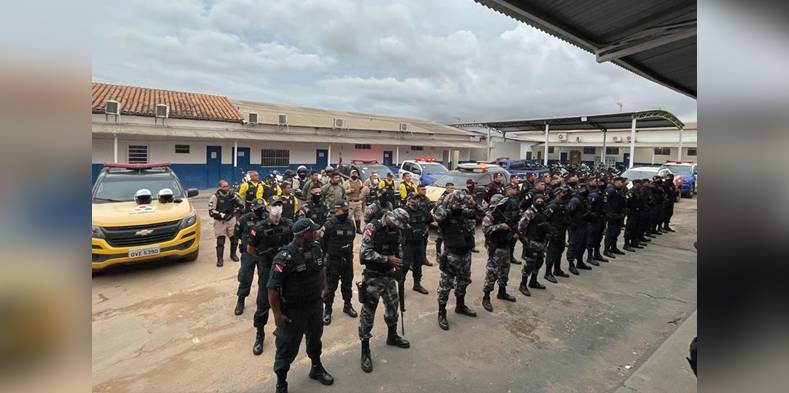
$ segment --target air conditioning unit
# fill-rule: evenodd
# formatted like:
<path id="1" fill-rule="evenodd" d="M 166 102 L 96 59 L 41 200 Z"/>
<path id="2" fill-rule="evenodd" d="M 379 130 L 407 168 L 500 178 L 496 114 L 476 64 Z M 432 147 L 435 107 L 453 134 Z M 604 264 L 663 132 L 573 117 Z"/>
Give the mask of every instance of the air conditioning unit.
<path id="1" fill-rule="evenodd" d="M 248 124 L 252 124 L 253 125 L 258 124 L 258 114 L 253 112 L 250 112 L 248 115 Z"/>
<path id="2" fill-rule="evenodd" d="M 623 139 L 619 136 L 614 136 L 613 139 L 614 142 L 621 142 L 622 140 Z"/>
<path id="3" fill-rule="evenodd" d="M 334 129 L 335 128 L 344 128 L 344 119 L 339 118 L 335 118 L 333 122 Z"/>
<path id="4" fill-rule="evenodd" d="M 166 104 L 157 104 L 155 108 L 155 117 L 158 118 L 165 118 L 169 117 L 169 106 Z"/>
<path id="5" fill-rule="evenodd" d="M 627 142 L 631 142 L 632 140 L 632 136 L 628 136 L 626 137 L 627 141 Z"/>
<path id="6" fill-rule="evenodd" d="M 575 138 L 575 142 L 581 142 L 582 140 L 583 139 L 579 136 L 576 136 Z"/>
<path id="7" fill-rule="evenodd" d="M 565 133 L 561 133 L 557 134 L 558 141 L 566 141 L 567 139 L 567 134 Z"/>
<path id="8" fill-rule="evenodd" d="M 278 117 L 278 124 L 282 126 L 287 125 L 287 114 L 279 114 Z"/>
<path id="9" fill-rule="evenodd" d="M 121 106 L 120 102 L 113 100 L 107 100 L 105 104 L 105 114 L 110 115 L 116 115 L 116 116 L 120 115 L 121 107 Z"/>
<path id="10" fill-rule="evenodd" d="M 403 132 L 407 132 L 408 130 L 408 124 L 406 123 L 400 123 L 400 131 Z"/>

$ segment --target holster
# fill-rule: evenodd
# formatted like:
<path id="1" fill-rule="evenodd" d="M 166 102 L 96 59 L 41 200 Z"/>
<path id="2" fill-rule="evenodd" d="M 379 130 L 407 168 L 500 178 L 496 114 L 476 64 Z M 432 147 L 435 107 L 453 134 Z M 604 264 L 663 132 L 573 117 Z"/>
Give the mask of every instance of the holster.
<path id="1" fill-rule="evenodd" d="M 361 281 L 356 281 L 356 285 L 358 292 L 358 299 L 361 304 L 365 304 L 366 296 L 366 291 L 367 285 L 364 279 Z"/>
<path id="2" fill-rule="evenodd" d="M 438 257 L 438 262 L 440 271 L 445 272 L 445 270 L 448 258 L 446 252 Z"/>

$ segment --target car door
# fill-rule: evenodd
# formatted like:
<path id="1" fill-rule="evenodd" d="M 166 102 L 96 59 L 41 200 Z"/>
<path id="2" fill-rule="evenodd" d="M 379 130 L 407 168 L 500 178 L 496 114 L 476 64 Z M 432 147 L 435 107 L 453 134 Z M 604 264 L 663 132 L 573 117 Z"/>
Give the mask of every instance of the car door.
<path id="1" fill-rule="evenodd" d="M 422 168 L 420 164 L 415 162 L 411 164 L 412 181 L 416 184 L 419 184 L 420 182 L 421 177 L 422 173 Z"/>

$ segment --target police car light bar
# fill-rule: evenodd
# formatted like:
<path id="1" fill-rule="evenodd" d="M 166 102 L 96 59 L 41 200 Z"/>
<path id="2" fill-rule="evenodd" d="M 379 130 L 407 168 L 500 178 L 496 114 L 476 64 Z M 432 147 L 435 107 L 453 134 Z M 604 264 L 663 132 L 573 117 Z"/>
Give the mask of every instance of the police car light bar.
<path id="1" fill-rule="evenodd" d="M 139 169 L 147 169 L 156 168 L 169 167 L 171 163 L 149 163 L 141 164 L 119 163 L 106 163 L 102 166 L 110 168 Z"/>
<path id="2" fill-rule="evenodd" d="M 416 156 L 415 161 L 420 162 L 434 162 L 435 160 L 435 158 L 431 157 L 417 157 Z"/>
<path id="3" fill-rule="evenodd" d="M 358 160 L 354 159 L 356 160 L 351 160 L 351 163 L 356 164 L 371 164 L 378 163 L 378 161 L 373 159 L 374 160 Z"/>

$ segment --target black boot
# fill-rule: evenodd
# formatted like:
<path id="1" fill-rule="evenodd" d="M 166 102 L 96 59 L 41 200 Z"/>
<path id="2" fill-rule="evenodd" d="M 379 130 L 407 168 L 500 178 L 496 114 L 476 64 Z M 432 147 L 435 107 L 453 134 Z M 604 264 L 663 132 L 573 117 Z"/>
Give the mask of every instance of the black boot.
<path id="1" fill-rule="evenodd" d="M 642 235 L 639 240 L 642 243 L 647 243 L 651 242 L 651 239 L 648 238 L 643 235 Z"/>
<path id="2" fill-rule="evenodd" d="M 593 254 L 593 250 L 591 249 L 590 248 L 587 254 L 587 259 L 586 263 L 587 263 L 594 266 L 600 266 L 599 262 L 596 261 Z"/>
<path id="3" fill-rule="evenodd" d="M 449 330 L 449 325 L 446 316 L 446 306 L 444 305 L 440 305 L 439 303 L 438 318 L 438 324 L 441 329 L 445 330 Z"/>
<path id="4" fill-rule="evenodd" d="M 259 356 L 263 351 L 263 347 L 265 336 L 264 329 L 264 327 L 257 328 L 256 336 L 256 340 L 253 346 L 253 353 L 255 356 Z"/>
<path id="5" fill-rule="evenodd" d="M 325 326 L 327 326 L 331 324 L 332 316 L 332 309 L 331 305 L 325 305 L 324 310 L 323 318 L 322 321 Z"/>
<path id="6" fill-rule="evenodd" d="M 486 291 L 483 294 L 482 305 L 485 310 L 489 312 L 493 312 L 493 308 L 492 305 L 490 301 L 490 292 Z"/>
<path id="7" fill-rule="evenodd" d="M 576 267 L 573 259 L 568 259 L 569 268 L 567 269 L 574 275 L 579 275 L 579 273 Z"/>
<path id="8" fill-rule="evenodd" d="M 276 393 L 287 393 L 288 391 L 288 385 L 286 380 L 287 374 L 287 372 L 278 372 L 277 375 Z"/>
<path id="9" fill-rule="evenodd" d="M 666 224 L 663 228 L 664 231 L 671 232 L 675 232 L 675 230 L 674 230 L 667 225 Z"/>
<path id="10" fill-rule="evenodd" d="M 530 297 L 531 293 L 529 292 L 528 287 L 527 280 L 528 282 L 528 277 L 524 277 L 521 282 L 519 286 L 519 291 L 525 296 Z"/>
<path id="11" fill-rule="evenodd" d="M 607 246 L 606 245 L 603 255 L 609 258 L 615 259 L 617 257 L 611 252 L 611 248 Z"/>
<path id="12" fill-rule="evenodd" d="M 230 259 L 235 262 L 239 262 L 239 257 L 237 256 L 236 251 L 238 247 L 238 241 L 235 237 L 231 237 L 230 242 Z"/>
<path id="13" fill-rule="evenodd" d="M 333 384 L 334 380 L 333 376 L 328 373 L 319 361 L 318 363 L 313 363 L 309 373 L 309 378 L 317 380 L 322 384 L 328 386 Z"/>
<path id="14" fill-rule="evenodd" d="M 577 265 L 576 265 L 578 269 L 587 270 L 592 270 L 592 268 L 584 262 L 582 258 L 578 258 L 577 261 Z"/>
<path id="15" fill-rule="evenodd" d="M 499 285 L 499 289 L 496 297 L 499 299 L 507 301 L 514 302 L 517 300 L 514 296 L 510 295 L 506 292 L 506 287 Z"/>
<path id="16" fill-rule="evenodd" d="M 401 337 L 396 333 L 397 328 L 396 324 L 388 327 L 388 333 L 386 343 L 387 345 L 394 346 L 401 348 L 410 348 L 410 343 L 406 340 Z"/>
<path id="17" fill-rule="evenodd" d="M 456 296 L 456 304 L 455 313 L 471 317 L 476 317 L 477 313 L 469 308 L 465 305 L 464 296 Z"/>
<path id="18" fill-rule="evenodd" d="M 343 308 L 343 312 L 350 316 L 350 317 L 355 318 L 359 315 L 353 307 L 350 301 L 346 301 L 348 302 L 345 302 Z"/>
<path id="19" fill-rule="evenodd" d="M 536 273 L 532 273 L 531 276 L 530 280 L 529 285 L 530 288 L 541 289 L 546 289 L 546 287 L 540 283 L 538 281 L 538 274 Z"/>
<path id="20" fill-rule="evenodd" d="M 239 315 L 243 314 L 244 309 L 245 305 L 245 297 L 241 296 L 238 296 L 237 303 L 234 312 L 235 315 Z"/>
<path id="21" fill-rule="evenodd" d="M 545 275 L 544 273 L 544 278 L 548 281 L 552 283 L 558 283 L 558 281 L 555 277 L 550 271 L 546 271 Z"/>
<path id="22" fill-rule="evenodd" d="M 609 262 L 609 260 L 603 257 L 600 252 L 600 248 L 599 246 L 594 249 L 594 259 L 601 262 Z"/>
<path id="23" fill-rule="evenodd" d="M 626 253 L 616 247 L 616 245 L 613 245 L 611 249 L 611 252 L 614 254 L 626 255 L 624 254 Z"/>
<path id="24" fill-rule="evenodd" d="M 361 341 L 361 369 L 365 372 L 370 374 L 373 370 L 373 365 L 370 351 L 369 340 L 365 339 Z"/>
<path id="25" fill-rule="evenodd" d="M 639 249 L 643 249 L 644 248 L 637 239 L 632 239 L 630 243 L 631 247 Z"/>
<path id="26" fill-rule="evenodd" d="M 629 242 L 625 242 L 624 247 L 623 245 L 623 250 L 631 252 L 635 252 L 636 251 L 635 249 L 631 247 Z"/>
<path id="27" fill-rule="evenodd" d="M 554 265 L 554 269 L 553 274 L 555 276 L 568 278 L 570 277 L 568 274 L 561 270 L 559 266 L 560 265 L 558 262 Z"/>
<path id="28" fill-rule="evenodd" d="M 224 262 L 223 259 L 225 240 L 225 236 L 221 236 L 217 238 L 216 245 L 216 251 L 217 259 L 216 266 L 218 267 L 222 267 Z"/>
<path id="29" fill-rule="evenodd" d="M 416 278 L 414 281 L 413 290 L 422 294 L 429 294 L 429 291 L 423 287 L 421 285 L 421 279 L 417 280 Z"/>

